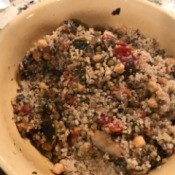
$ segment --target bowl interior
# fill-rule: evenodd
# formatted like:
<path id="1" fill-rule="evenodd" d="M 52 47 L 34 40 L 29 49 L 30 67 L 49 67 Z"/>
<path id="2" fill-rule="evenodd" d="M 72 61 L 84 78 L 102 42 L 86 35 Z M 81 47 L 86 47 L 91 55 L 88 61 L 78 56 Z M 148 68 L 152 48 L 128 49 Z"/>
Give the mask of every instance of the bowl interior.
<path id="1" fill-rule="evenodd" d="M 0 126 L 1 130 L 0 135 L 1 142 L 0 153 L 0 166 L 5 169 L 6 172 L 11 175 L 30 175 L 35 172 L 42 175 L 47 174 L 47 175 L 51 174 L 50 169 L 52 164 L 45 158 L 32 146 L 28 140 L 21 138 L 12 119 L 13 116 L 11 103 L 11 99 L 15 97 L 17 87 L 16 76 L 16 70 L 26 51 L 32 46 L 34 41 L 43 36 L 49 34 L 61 24 L 66 19 L 77 19 L 91 26 L 98 25 L 108 25 L 113 27 L 120 26 L 124 26 L 141 29 L 139 30 L 146 35 L 158 39 L 162 48 L 163 47 L 171 55 L 175 55 L 175 36 L 174 32 L 175 26 L 175 18 L 172 17 L 151 4 L 145 1 L 134 0 L 130 1 L 116 0 L 99 0 L 95 1 L 91 0 L 77 0 L 73 2 L 70 0 L 59 0 L 55 1 L 46 1 L 35 6 L 27 10 L 20 15 L 3 30 L 0 34 L 0 86 L 1 84 L 0 93 Z M 166 174 L 173 175 L 175 170 L 174 165 L 175 157 L 171 157 L 167 164 L 152 172 L 152 175 L 162 175 Z M 113 15 L 110 13 L 117 8 L 121 8 L 121 12 L 120 15 Z"/>

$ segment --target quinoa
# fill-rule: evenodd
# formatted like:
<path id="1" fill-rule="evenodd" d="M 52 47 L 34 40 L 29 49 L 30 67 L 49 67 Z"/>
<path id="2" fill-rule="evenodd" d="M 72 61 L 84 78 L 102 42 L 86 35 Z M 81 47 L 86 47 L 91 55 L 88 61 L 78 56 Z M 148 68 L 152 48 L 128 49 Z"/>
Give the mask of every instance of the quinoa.
<path id="1" fill-rule="evenodd" d="M 139 30 L 127 29 L 121 28 L 115 29 L 107 28 L 102 30 L 86 27 L 72 20 L 68 20 L 54 31 L 52 35 L 47 35 L 43 38 L 37 41 L 34 46 L 27 52 L 19 67 L 20 80 L 17 95 L 12 102 L 14 111 L 14 120 L 21 135 L 30 139 L 33 145 L 45 156 L 55 164 L 54 170 L 58 173 L 63 173 L 67 175 L 106 175 L 147 174 L 153 169 L 165 162 L 166 159 L 174 153 L 175 147 L 175 59 L 167 56 L 166 52 L 160 48 L 156 41 L 141 34 Z"/>

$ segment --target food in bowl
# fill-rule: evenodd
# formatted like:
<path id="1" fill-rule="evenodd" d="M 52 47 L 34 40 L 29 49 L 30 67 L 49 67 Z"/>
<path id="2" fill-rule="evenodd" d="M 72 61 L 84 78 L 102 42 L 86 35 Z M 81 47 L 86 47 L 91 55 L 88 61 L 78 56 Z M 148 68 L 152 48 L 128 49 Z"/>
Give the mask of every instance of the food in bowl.
<path id="1" fill-rule="evenodd" d="M 73 21 L 68 20 L 50 35 L 38 40 L 34 47 L 28 51 L 19 67 L 19 72 L 20 78 L 19 83 L 18 94 L 13 101 L 14 115 L 14 120 L 21 135 L 30 139 L 33 144 L 38 150 L 55 164 L 53 172 L 57 174 L 73 175 L 96 174 L 106 175 L 127 174 L 145 174 L 165 162 L 166 158 L 172 155 L 175 150 L 175 119 L 174 115 L 175 109 L 175 59 L 167 56 L 164 50 L 160 49 L 156 41 L 142 35 L 139 30 L 123 29 L 125 28 L 115 29 L 107 28 L 105 29 L 91 28 Z"/>

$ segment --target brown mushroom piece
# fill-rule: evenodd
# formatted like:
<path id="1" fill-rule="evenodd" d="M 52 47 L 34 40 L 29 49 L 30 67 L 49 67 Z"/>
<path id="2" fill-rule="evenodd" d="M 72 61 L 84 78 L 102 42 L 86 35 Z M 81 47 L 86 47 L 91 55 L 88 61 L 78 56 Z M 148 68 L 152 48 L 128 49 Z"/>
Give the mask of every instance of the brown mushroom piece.
<path id="1" fill-rule="evenodd" d="M 108 134 L 102 131 L 96 130 L 91 136 L 92 143 L 99 149 L 104 152 L 107 153 L 112 156 L 117 157 L 122 157 L 120 156 L 124 155 L 124 151 L 117 143 L 112 140 Z"/>

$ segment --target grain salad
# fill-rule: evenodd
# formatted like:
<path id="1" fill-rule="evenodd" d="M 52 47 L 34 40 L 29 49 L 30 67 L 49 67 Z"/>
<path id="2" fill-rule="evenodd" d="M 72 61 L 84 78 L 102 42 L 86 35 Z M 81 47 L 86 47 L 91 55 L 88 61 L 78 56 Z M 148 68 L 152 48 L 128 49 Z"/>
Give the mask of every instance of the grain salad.
<path id="1" fill-rule="evenodd" d="M 166 159 L 175 152 L 175 59 L 168 56 L 165 51 L 161 49 L 155 40 L 150 38 L 146 37 L 137 30 L 122 28 L 113 29 L 108 27 L 104 28 L 91 28 L 71 20 L 67 20 L 50 35 L 47 35 L 36 42 L 34 46 L 26 54 L 19 67 L 19 87 L 17 91 L 17 95 L 12 102 L 14 113 L 14 120 L 21 136 L 30 139 L 32 144 L 45 156 L 54 163 L 52 172 L 56 174 L 73 175 L 140 175 L 147 174 L 153 169 L 166 162 Z"/>

